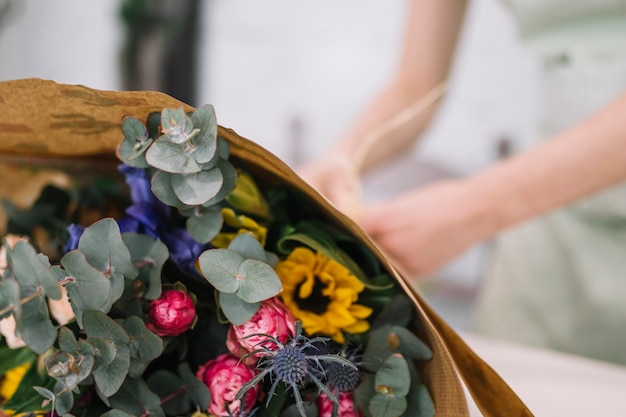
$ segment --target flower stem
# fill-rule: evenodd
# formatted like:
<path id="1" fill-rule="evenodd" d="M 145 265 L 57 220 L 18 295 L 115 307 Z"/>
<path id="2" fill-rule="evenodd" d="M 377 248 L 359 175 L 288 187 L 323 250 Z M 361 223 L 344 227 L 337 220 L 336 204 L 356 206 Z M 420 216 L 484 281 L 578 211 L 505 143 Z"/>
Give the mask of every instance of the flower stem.
<path id="1" fill-rule="evenodd" d="M 29 301 L 43 294 L 43 291 L 40 286 L 36 291 L 32 293 L 20 300 L 19 305 L 23 305 Z M 14 310 L 15 306 L 14 304 L 11 304 L 0 310 L 0 316 L 1 316 L 10 312 Z"/>

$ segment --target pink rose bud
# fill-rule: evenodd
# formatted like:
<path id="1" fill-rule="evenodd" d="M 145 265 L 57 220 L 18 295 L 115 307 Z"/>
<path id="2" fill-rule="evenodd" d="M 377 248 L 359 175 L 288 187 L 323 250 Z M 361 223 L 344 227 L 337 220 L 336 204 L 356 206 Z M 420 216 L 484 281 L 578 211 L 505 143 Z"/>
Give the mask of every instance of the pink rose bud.
<path id="1" fill-rule="evenodd" d="M 355 410 L 354 405 L 353 392 L 339 392 L 339 404 L 337 417 L 362 417 L 363 415 L 359 409 Z M 319 413 L 318 412 L 319 417 L 332 417 L 333 403 L 325 393 L 321 393 L 317 401 Z"/>
<path id="2" fill-rule="evenodd" d="M 264 347 L 271 350 L 275 350 L 279 347 L 272 342 L 267 340 L 269 335 L 283 343 L 295 335 L 295 320 L 292 314 L 278 298 L 274 297 L 263 302 L 253 317 L 248 321 L 241 325 L 231 325 L 228 332 L 226 344 L 230 352 L 237 357 L 241 358 L 250 352 L 257 349 Z M 256 357 L 250 357 L 245 361 L 247 365 L 253 365 L 261 354 Z"/>
<path id="3" fill-rule="evenodd" d="M 229 354 L 221 354 L 216 358 L 209 361 L 198 369 L 196 377 L 208 387 L 211 394 L 211 402 L 208 409 L 210 413 L 216 416 L 231 416 L 240 415 L 241 399 L 235 400 L 237 394 L 241 387 L 257 375 L 258 372 L 249 368 L 240 362 L 238 358 Z M 260 394 L 259 386 L 255 386 L 246 393 L 244 408 L 247 413 L 255 406 Z"/>
<path id="4" fill-rule="evenodd" d="M 149 313 L 150 321 L 146 326 L 155 333 L 160 336 L 176 336 L 190 329 L 195 320 L 196 314 L 194 303 L 192 299 L 186 292 L 179 290 L 168 290 L 163 292 L 160 298 L 152 301 L 149 306 Z"/>

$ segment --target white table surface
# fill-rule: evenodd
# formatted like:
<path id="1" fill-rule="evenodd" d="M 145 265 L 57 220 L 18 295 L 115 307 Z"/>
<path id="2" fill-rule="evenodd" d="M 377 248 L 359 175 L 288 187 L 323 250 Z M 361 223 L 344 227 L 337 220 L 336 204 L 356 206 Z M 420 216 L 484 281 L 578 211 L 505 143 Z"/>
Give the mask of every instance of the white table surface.
<path id="1" fill-rule="evenodd" d="M 466 333 L 460 334 L 468 345 L 500 375 L 524 402 L 536 417 L 588 417 L 592 416 L 615 417 L 626 417 L 626 367 L 611 364 L 556 352 L 504 342 Z M 470 399 L 470 415 L 478 417 L 482 415 Z"/>

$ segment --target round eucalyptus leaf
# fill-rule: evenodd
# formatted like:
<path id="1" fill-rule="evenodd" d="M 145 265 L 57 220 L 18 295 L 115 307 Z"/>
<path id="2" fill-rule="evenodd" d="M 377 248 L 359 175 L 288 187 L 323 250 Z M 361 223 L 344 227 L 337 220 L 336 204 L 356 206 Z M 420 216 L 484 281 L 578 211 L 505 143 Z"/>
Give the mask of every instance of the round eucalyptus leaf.
<path id="1" fill-rule="evenodd" d="M 386 395 L 404 397 L 408 394 L 411 382 L 409 367 L 403 356 L 399 354 L 393 354 L 385 359 L 382 365 L 376 373 L 375 378 L 375 384 L 378 391 L 384 390 Z"/>
<path id="2" fill-rule="evenodd" d="M 97 337 L 90 337 L 89 342 L 94 348 L 96 352 L 95 359 L 95 366 L 96 368 L 109 365 L 115 358 L 116 352 L 117 352 L 116 345 L 112 343 L 106 339 Z"/>
<path id="3" fill-rule="evenodd" d="M 435 413 L 435 406 L 427 387 L 423 384 L 418 384 L 412 383 L 410 392 L 407 398 L 408 403 L 406 413 L 405 411 L 404 417 L 434 417 Z"/>
<path id="4" fill-rule="evenodd" d="M 249 303 L 256 303 L 270 298 L 280 293 L 282 289 L 282 285 L 280 280 L 274 269 L 264 262 L 253 259 L 247 259 L 240 264 L 239 271 L 239 275 L 243 277 L 240 281 L 237 295 L 245 301 Z"/>
<path id="5" fill-rule="evenodd" d="M 89 338 L 96 337 L 107 340 L 117 346 L 122 345 L 128 345 L 130 340 L 128 335 L 122 326 L 121 326 L 105 314 L 99 311 L 85 311 L 83 317 L 83 323 L 85 332 Z"/>
<path id="6" fill-rule="evenodd" d="M 218 151 L 220 158 L 224 160 L 228 160 L 230 155 L 230 147 L 228 141 L 222 137 L 218 137 Z"/>
<path id="7" fill-rule="evenodd" d="M 161 275 L 162 269 L 169 256 L 169 252 L 167 246 L 160 240 L 155 240 L 151 237 L 147 235 L 135 233 L 124 233 L 122 238 L 126 246 L 129 248 L 133 264 L 138 267 L 138 278 L 146 285 L 147 289 L 143 295 L 143 297 L 149 300 L 157 299 L 161 294 Z"/>
<path id="8" fill-rule="evenodd" d="M 92 266 L 107 275 L 114 273 L 121 274 L 125 277 L 131 279 L 137 275 L 137 270 L 131 261 L 130 252 L 123 242 L 120 231 L 119 226 L 116 221 L 111 218 L 104 218 L 94 223 L 85 229 L 79 241 L 78 250 L 84 253 L 87 260 Z"/>
<path id="9" fill-rule="evenodd" d="M 253 303 L 249 303 L 239 298 L 237 294 L 220 292 L 219 295 L 219 301 L 220 307 L 226 318 L 234 325 L 241 325 L 251 319 L 258 310 L 260 306 L 260 302 Z"/>
<path id="10" fill-rule="evenodd" d="M 407 399 L 404 397 L 390 396 L 378 393 L 371 398 L 369 405 L 369 409 L 372 415 L 378 417 L 401 417 L 407 409 Z"/>
<path id="11" fill-rule="evenodd" d="M 70 391 L 62 389 L 56 396 L 55 406 L 55 410 L 57 415 L 64 415 L 70 411 L 74 405 L 74 394 Z"/>
<path id="12" fill-rule="evenodd" d="M 185 144 L 178 144 L 172 143 L 165 135 L 157 138 L 147 151 L 145 155 L 146 160 L 149 165 L 163 171 L 171 173 L 180 173 L 182 174 L 198 172 L 202 170 L 201 165 L 193 158 L 193 149 Z"/>
<path id="13" fill-rule="evenodd" d="M 16 279 L 24 286 L 32 286 L 41 285 L 48 297 L 57 300 L 61 298 L 61 292 L 56 275 L 51 271 L 48 259 L 44 256 L 39 256 L 32 246 L 24 241 L 18 241 L 11 251 L 11 262 Z"/>
<path id="14" fill-rule="evenodd" d="M 108 301 L 111 288 L 111 283 L 103 274 L 88 263 L 83 253 L 75 250 L 65 254 L 61 260 L 61 263 L 65 270 L 71 275 L 72 279 L 65 285 L 73 308 L 75 312 L 78 310 L 83 311 L 92 309 L 95 310 L 100 308 Z"/>
<path id="15" fill-rule="evenodd" d="M 164 416 L 160 407 L 161 400 L 158 395 L 153 392 L 143 378 L 127 378 L 116 394 L 109 399 L 110 405 L 115 409 L 122 410 L 136 416 L 147 415 L 156 417 L 159 416 Z"/>
<path id="16" fill-rule="evenodd" d="M 13 310 L 8 310 L 5 315 L 0 316 L 0 320 L 10 315 L 12 311 L 19 317 L 21 315 L 20 292 L 20 286 L 15 279 L 7 279 L 0 280 L 0 310 L 8 309 L 8 307 L 13 306 Z"/>
<path id="17" fill-rule="evenodd" d="M 78 353 L 78 342 L 74 334 L 71 330 L 64 326 L 59 330 L 58 339 L 59 348 L 60 350 L 74 354 Z"/>
<path id="18" fill-rule="evenodd" d="M 93 372 L 93 376 L 96 384 L 99 390 L 105 397 L 109 397 L 116 393 L 126 378 L 130 365 L 130 354 L 128 345 L 119 345 L 117 347 L 116 354 L 112 362 L 107 365 L 96 368 Z"/>
<path id="19" fill-rule="evenodd" d="M 239 268 L 244 259 L 239 253 L 225 249 L 209 249 L 202 253 L 198 258 L 198 262 L 200 270 L 205 279 L 215 287 L 219 292 L 234 293 L 239 287 L 241 278 L 239 275 Z"/>
<path id="20" fill-rule="evenodd" d="M 186 209 L 188 206 L 183 203 L 177 196 L 173 189 L 171 181 L 172 174 L 160 171 L 153 175 L 151 182 L 151 189 L 155 196 L 162 202 L 167 205 L 181 209 Z"/>
<path id="21" fill-rule="evenodd" d="M 215 169 L 189 174 L 173 174 L 171 178 L 172 187 L 178 198 L 184 203 L 190 205 L 201 205 L 216 196 L 223 184 L 223 178 L 221 170 L 214 168 Z"/>
<path id="22" fill-rule="evenodd" d="M 201 243 L 206 243 L 211 241 L 221 230 L 223 223 L 223 218 L 220 210 L 203 209 L 199 211 L 198 215 L 193 215 L 187 218 L 186 224 L 186 228 L 192 237 L 197 241 Z"/>
<path id="23" fill-rule="evenodd" d="M 162 339 L 154 333 L 146 328 L 146 326 L 142 319 L 136 316 L 132 316 L 124 321 L 123 326 L 127 333 L 130 339 L 130 344 L 131 358 L 137 358 L 144 362 L 148 362 L 153 360 L 160 356 L 163 351 L 164 347 Z"/>
<path id="24" fill-rule="evenodd" d="M 133 162 L 138 158 L 143 155 L 153 141 L 149 137 L 148 128 L 140 121 L 133 117 L 126 117 L 122 123 L 122 130 L 124 134 L 124 139 L 120 145 L 119 152 L 121 158 L 125 163 L 129 161 Z"/>
<path id="25" fill-rule="evenodd" d="M 258 240 L 250 233 L 242 233 L 234 238 L 227 248 L 241 254 L 246 259 L 255 259 L 266 263 L 267 257 L 264 249 Z"/>
<path id="26" fill-rule="evenodd" d="M 233 165 L 229 162 L 224 160 L 220 160 L 218 164 L 214 169 L 219 169 L 222 175 L 223 181 L 220 189 L 214 197 L 202 203 L 203 206 L 208 207 L 218 203 L 225 199 L 227 195 L 231 192 L 235 185 L 237 178 L 237 172 Z"/>
<path id="27" fill-rule="evenodd" d="M 195 134 L 193 123 L 190 117 L 186 115 L 182 108 L 172 109 L 168 108 L 161 111 L 161 127 L 164 134 L 172 143 L 181 144 L 190 139 Z"/>
<path id="28" fill-rule="evenodd" d="M 30 349 L 39 354 L 45 353 L 53 344 L 57 338 L 58 332 L 50 319 L 46 299 L 42 294 L 31 299 L 23 304 L 21 318 L 17 322 L 17 328 L 23 340 Z"/>
<path id="29" fill-rule="evenodd" d="M 219 158 L 217 142 L 217 123 L 214 109 L 212 105 L 204 105 L 196 110 L 190 117 L 195 127 L 200 129 L 200 133 L 191 140 L 195 147 L 194 156 L 197 162 L 201 164 L 208 163 Z"/>

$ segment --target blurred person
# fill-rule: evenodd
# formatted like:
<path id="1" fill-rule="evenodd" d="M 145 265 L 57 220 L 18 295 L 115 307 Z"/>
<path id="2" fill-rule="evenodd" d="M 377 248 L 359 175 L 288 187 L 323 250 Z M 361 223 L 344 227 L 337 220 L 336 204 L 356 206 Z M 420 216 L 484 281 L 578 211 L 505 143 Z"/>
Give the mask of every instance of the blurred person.
<path id="1" fill-rule="evenodd" d="M 516 20 L 522 40 L 533 42 L 543 65 L 541 90 L 544 107 L 536 146 L 498 162 L 483 171 L 461 179 L 447 180 L 414 189 L 368 208 L 362 205 L 359 193 L 359 176 L 410 150 L 437 111 L 436 103 L 445 90 L 467 4 L 464 0 L 411 0 L 403 50 L 397 71 L 385 88 L 376 96 L 349 131 L 319 157 L 299 169 L 301 176 L 360 224 L 405 276 L 417 282 L 433 273 L 473 245 L 497 237 L 476 307 L 474 332 L 626 365 L 626 164 L 626 0 L 508 0 L 508 4 Z"/>

